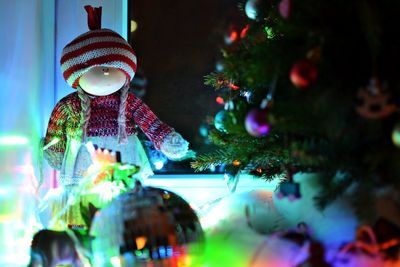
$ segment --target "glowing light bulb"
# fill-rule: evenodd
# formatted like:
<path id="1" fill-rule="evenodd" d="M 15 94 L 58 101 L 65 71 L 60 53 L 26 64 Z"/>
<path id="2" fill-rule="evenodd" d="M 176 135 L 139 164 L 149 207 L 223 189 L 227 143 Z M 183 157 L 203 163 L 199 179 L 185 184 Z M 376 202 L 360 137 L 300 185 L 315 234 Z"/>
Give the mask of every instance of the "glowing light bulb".
<path id="1" fill-rule="evenodd" d="M 155 167 L 157 170 L 161 170 L 163 168 L 164 164 L 162 161 L 157 161 L 153 163 Z"/>
<path id="2" fill-rule="evenodd" d="M 138 250 L 140 250 L 144 248 L 146 244 L 147 240 L 147 238 L 145 237 L 137 237 L 136 240 L 136 245 Z"/>

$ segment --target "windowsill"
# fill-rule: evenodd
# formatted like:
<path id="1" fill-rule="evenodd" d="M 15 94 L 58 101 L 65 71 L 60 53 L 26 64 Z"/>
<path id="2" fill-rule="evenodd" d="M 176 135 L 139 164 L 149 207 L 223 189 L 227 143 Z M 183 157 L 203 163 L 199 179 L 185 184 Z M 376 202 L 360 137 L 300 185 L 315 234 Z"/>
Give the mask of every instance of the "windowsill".
<path id="1" fill-rule="evenodd" d="M 197 208 L 199 208 L 208 203 L 228 195 L 231 194 L 229 191 L 223 174 L 157 174 L 150 177 L 144 181 L 144 185 L 163 188 L 169 190 L 178 194 L 188 201 L 192 205 Z M 235 193 L 239 193 L 258 189 L 262 189 L 270 191 L 274 191 L 277 185 L 278 181 L 269 182 L 259 179 L 257 179 L 249 175 L 240 175 Z"/>

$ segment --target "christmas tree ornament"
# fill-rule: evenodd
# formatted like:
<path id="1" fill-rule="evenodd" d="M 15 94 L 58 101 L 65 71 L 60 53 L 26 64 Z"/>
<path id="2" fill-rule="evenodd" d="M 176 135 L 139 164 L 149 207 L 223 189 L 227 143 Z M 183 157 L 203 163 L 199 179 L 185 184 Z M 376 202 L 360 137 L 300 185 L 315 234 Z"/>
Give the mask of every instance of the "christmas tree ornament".
<path id="1" fill-rule="evenodd" d="M 93 262 L 95 266 L 133 266 L 200 266 L 204 235 L 203 231 L 196 214 L 187 202 L 174 193 L 163 189 L 152 187 L 142 187 L 139 182 L 134 189 L 118 197 L 107 207 L 102 209 L 95 217 L 90 233 L 94 238 L 92 242 Z"/>
<path id="2" fill-rule="evenodd" d="M 250 110 L 246 116 L 245 121 L 245 127 L 248 133 L 253 136 L 255 137 L 259 137 L 264 136 L 268 134 L 270 130 L 270 127 L 267 116 L 267 110 L 265 109 L 255 108 L 251 110 Z"/>
<path id="3" fill-rule="evenodd" d="M 189 144 L 171 127 L 159 120 L 149 107 L 133 94 L 129 92 L 129 85 L 136 72 L 137 66 L 136 55 L 129 43 L 117 33 L 109 29 L 101 28 L 101 7 L 96 8 L 85 6 L 88 16 L 89 31 L 80 35 L 65 46 L 61 56 L 61 68 L 65 81 L 77 91 L 62 98 L 56 105 L 51 114 L 44 143 L 44 157 L 53 168 L 60 170 L 59 181 L 62 188 L 58 203 L 48 204 L 54 207 L 54 213 L 59 214 L 58 208 L 64 209 L 71 196 L 71 190 L 75 191 L 84 177 L 88 175 L 88 169 L 93 163 L 90 155 L 87 151 L 85 144 L 89 141 L 110 151 L 120 151 L 122 162 L 134 165 L 140 166 L 140 171 L 134 176 L 139 179 L 143 179 L 154 173 L 140 141 L 137 136 L 137 125 L 154 144 L 156 148 L 172 159 L 178 159 L 187 154 Z M 69 210 L 62 219 L 66 225 L 82 225 L 82 221 L 79 210 Z M 48 146 L 53 139 L 58 139 L 58 143 Z"/>
<path id="4" fill-rule="evenodd" d="M 214 125 L 217 130 L 224 133 L 229 133 L 234 129 L 237 124 L 237 120 L 235 116 L 231 111 L 225 110 L 220 110 L 216 115 L 214 119 Z"/>
<path id="5" fill-rule="evenodd" d="M 290 182 L 291 181 L 280 184 L 279 188 L 279 192 L 277 193 L 277 197 L 280 199 L 286 197 L 290 200 L 288 201 L 293 201 L 301 198 L 300 189 L 300 187 L 298 183 Z"/>
<path id="6" fill-rule="evenodd" d="M 296 62 L 292 67 L 290 73 L 290 79 L 295 86 L 301 89 L 305 89 L 309 87 L 316 82 L 318 75 L 318 71 L 315 65 L 311 61 L 307 60 L 303 60 Z"/>
<path id="7" fill-rule="evenodd" d="M 287 19 L 290 17 L 292 10 L 292 0 L 281 0 L 278 7 L 280 15 L 284 18 Z"/>
<path id="8" fill-rule="evenodd" d="M 391 94 L 381 86 L 380 81 L 376 78 L 372 78 L 369 85 L 365 88 L 361 88 L 357 94 L 357 103 L 356 110 L 358 114 L 364 118 L 373 120 L 386 118 L 395 112 L 398 108 L 394 102 Z"/>
<path id="9" fill-rule="evenodd" d="M 289 200 L 289 201 L 293 201 L 301 198 L 300 190 L 300 186 L 299 183 L 295 183 L 293 180 L 293 176 L 295 172 L 295 170 L 296 169 L 288 167 L 286 173 L 287 171 L 287 180 L 279 185 L 279 192 L 277 193 L 277 197 L 281 199 L 286 196 Z"/>
<path id="10" fill-rule="evenodd" d="M 392 132 L 392 136 L 391 134 L 393 144 L 394 144 L 398 147 L 400 147 L 400 125 L 398 122 L 393 129 Z"/>
<path id="11" fill-rule="evenodd" d="M 261 2 L 261 0 L 248 0 L 245 5 L 245 12 L 246 14 L 249 19 L 256 20 L 259 14 L 259 10 Z"/>

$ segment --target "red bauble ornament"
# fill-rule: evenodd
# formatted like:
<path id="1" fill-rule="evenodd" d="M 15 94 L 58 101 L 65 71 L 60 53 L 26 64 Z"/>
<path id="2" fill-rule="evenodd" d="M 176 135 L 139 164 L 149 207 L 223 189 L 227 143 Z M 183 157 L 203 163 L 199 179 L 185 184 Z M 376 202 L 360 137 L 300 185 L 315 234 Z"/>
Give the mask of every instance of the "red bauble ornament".
<path id="1" fill-rule="evenodd" d="M 298 62 L 297 62 L 293 65 L 291 70 L 290 73 L 290 78 L 293 84 L 297 87 L 302 89 L 306 89 L 307 88 L 317 80 L 318 75 L 318 71 L 316 67 L 311 61 L 307 60 L 303 60 Z"/>

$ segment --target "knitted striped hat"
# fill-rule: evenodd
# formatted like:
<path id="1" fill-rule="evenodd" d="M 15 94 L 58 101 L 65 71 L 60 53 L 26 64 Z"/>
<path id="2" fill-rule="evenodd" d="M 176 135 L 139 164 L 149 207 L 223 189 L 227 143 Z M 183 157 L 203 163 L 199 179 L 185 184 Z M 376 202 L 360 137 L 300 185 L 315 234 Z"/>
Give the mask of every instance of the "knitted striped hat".
<path id="1" fill-rule="evenodd" d="M 89 31 L 81 35 L 65 46 L 62 52 L 61 62 L 61 68 L 64 78 L 71 87 L 76 88 L 79 84 L 80 77 L 86 72 L 95 66 L 112 67 L 119 69 L 127 76 L 127 80 L 130 82 L 135 74 L 136 70 L 136 57 L 132 48 L 128 42 L 116 32 L 108 29 L 101 29 L 101 7 L 95 8 L 89 6 L 85 6 L 88 16 Z"/>

